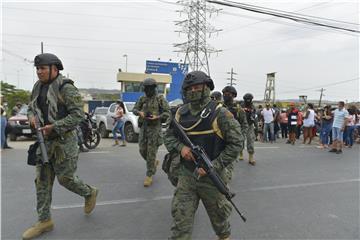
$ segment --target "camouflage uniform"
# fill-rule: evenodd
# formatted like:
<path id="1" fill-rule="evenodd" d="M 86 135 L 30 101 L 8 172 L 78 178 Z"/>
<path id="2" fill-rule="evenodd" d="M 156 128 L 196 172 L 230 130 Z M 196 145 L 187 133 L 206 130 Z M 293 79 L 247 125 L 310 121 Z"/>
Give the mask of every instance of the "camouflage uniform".
<path id="1" fill-rule="evenodd" d="M 256 112 L 255 108 L 252 104 L 251 107 L 247 107 L 244 105 L 242 106 L 245 111 L 246 115 L 246 120 L 248 124 L 249 127 L 245 133 L 246 144 L 247 150 L 249 154 L 254 154 L 255 152 L 254 147 L 255 137 L 256 139 L 255 132 L 255 123 L 257 126 L 257 123 L 255 117 Z"/>
<path id="2" fill-rule="evenodd" d="M 60 184 L 69 190 L 85 198 L 91 195 L 92 188 L 88 185 L 84 184 L 75 174 L 77 168 L 78 152 L 77 136 L 75 128 L 81 122 L 84 117 L 81 96 L 71 80 L 64 78 L 60 73 L 57 78 L 49 84 L 46 99 L 48 112 L 42 112 L 41 106 L 39 106 L 38 100 L 43 83 L 37 81 L 33 88 L 28 113 L 29 118 L 34 117 L 36 113 L 42 126 L 45 124 L 53 124 L 54 128 L 49 136 L 45 136 L 45 143 L 47 147 L 49 160 L 49 164 L 42 165 L 40 160 L 42 159 L 40 148 L 37 149 L 37 155 L 36 178 L 35 182 L 37 197 L 37 209 L 39 221 L 45 221 L 51 219 L 50 211 L 50 207 L 52 199 L 52 189 L 55 177 L 56 175 Z"/>
<path id="3" fill-rule="evenodd" d="M 217 236 L 222 239 L 229 237 L 231 233 L 229 218 L 232 210 L 231 204 L 227 200 L 216 188 L 207 176 L 202 177 L 199 179 L 193 175 L 193 171 L 189 169 L 188 165 L 193 163 L 181 158 L 178 183 L 174 195 L 172 202 L 172 209 L 173 223 L 171 228 L 172 234 L 170 239 L 191 239 L 191 235 L 193 227 L 194 216 L 200 200 L 202 201 L 209 216 L 213 228 Z M 225 148 L 212 161 L 215 168 L 226 183 L 230 182 L 228 166 L 239 156 L 239 151 L 243 149 L 243 136 L 241 132 L 239 124 L 228 110 L 218 105 L 219 110 L 213 123 L 216 122 Z M 166 131 L 165 140 L 165 145 L 169 152 L 175 152 L 180 153 L 184 145 L 171 128 Z M 191 108 L 191 104 L 187 104 L 190 109 L 188 113 L 194 116 L 198 116 L 202 109 L 197 111 Z M 210 99 L 205 100 L 204 107 L 209 103 Z M 188 133 L 189 138 L 192 133 Z"/>
<path id="4" fill-rule="evenodd" d="M 141 155 L 146 162 L 147 168 L 146 176 L 150 177 L 156 174 L 156 170 L 155 161 L 158 148 L 163 142 L 161 121 L 165 121 L 169 117 L 170 113 L 170 109 L 168 103 L 162 95 L 155 95 L 151 97 L 142 96 L 136 103 L 133 110 L 133 113 L 138 116 L 140 111 L 145 113 L 149 113 L 153 115 L 160 116 L 160 119 L 154 120 L 146 120 L 140 117 L 139 118 L 140 133 L 139 136 L 139 151 Z"/>
<path id="5" fill-rule="evenodd" d="M 240 133 L 245 141 L 246 137 L 246 133 L 248 132 L 249 127 L 246 119 L 246 115 L 245 111 L 241 108 L 240 104 L 233 101 L 234 102 L 228 103 L 227 102 L 227 106 L 224 102 L 223 106 L 231 112 L 236 120 L 238 121 L 241 127 L 241 129 Z M 231 163 L 228 167 L 229 171 L 228 176 L 231 180 L 233 173 L 234 167 L 234 163 Z M 244 147 L 242 147 L 239 153 L 239 154 L 242 153 Z"/>

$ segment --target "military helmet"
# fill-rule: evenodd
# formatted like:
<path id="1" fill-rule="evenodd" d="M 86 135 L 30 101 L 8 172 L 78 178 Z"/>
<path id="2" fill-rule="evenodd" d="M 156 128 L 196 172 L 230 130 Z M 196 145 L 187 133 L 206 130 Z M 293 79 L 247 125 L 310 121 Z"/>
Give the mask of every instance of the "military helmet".
<path id="1" fill-rule="evenodd" d="M 225 91 L 226 92 L 232 93 L 234 96 L 235 98 L 237 95 L 237 93 L 236 89 L 232 86 L 227 86 L 225 87 L 224 87 L 222 91 L 224 95 Z"/>
<path id="2" fill-rule="evenodd" d="M 253 95 L 250 93 L 246 93 L 243 97 L 244 100 L 248 99 L 252 100 L 253 99 Z"/>
<path id="3" fill-rule="evenodd" d="M 215 91 L 211 93 L 210 97 L 216 100 L 221 100 L 222 98 L 222 93 L 218 91 Z"/>
<path id="4" fill-rule="evenodd" d="M 201 71 L 193 71 L 189 73 L 185 76 L 182 86 L 182 90 L 184 91 L 187 88 L 191 86 L 201 84 L 206 84 L 212 91 L 214 88 L 214 84 L 212 79 L 205 73 Z"/>
<path id="5" fill-rule="evenodd" d="M 144 87 L 148 86 L 152 86 L 156 87 L 157 85 L 156 81 L 154 80 L 156 79 L 151 78 L 147 78 L 143 81 L 143 85 Z"/>
<path id="6" fill-rule="evenodd" d="M 38 55 L 37 55 L 34 60 L 34 66 L 39 67 L 37 66 L 46 65 L 54 65 L 59 69 L 57 70 L 62 70 L 64 69 L 61 61 L 56 55 L 49 53 L 43 53 Z"/>

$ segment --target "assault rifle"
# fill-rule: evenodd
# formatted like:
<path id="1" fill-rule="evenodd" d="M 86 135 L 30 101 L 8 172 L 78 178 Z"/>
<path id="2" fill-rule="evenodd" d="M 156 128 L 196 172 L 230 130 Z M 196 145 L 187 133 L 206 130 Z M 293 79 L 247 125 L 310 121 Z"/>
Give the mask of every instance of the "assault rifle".
<path id="1" fill-rule="evenodd" d="M 47 150 L 46 146 L 44 142 L 44 138 L 41 128 L 39 119 L 37 114 L 35 114 L 35 129 L 37 137 L 37 141 L 40 147 L 41 152 L 42 156 L 42 164 L 46 164 L 49 163 L 49 159 L 47 154 Z"/>
<path id="2" fill-rule="evenodd" d="M 178 122 L 174 119 L 172 121 L 173 125 L 180 134 L 180 135 L 184 141 L 185 145 L 189 146 L 195 158 L 195 164 L 197 168 L 203 168 L 212 182 L 218 190 L 219 192 L 223 194 L 226 198 L 232 205 L 240 216 L 243 221 L 246 222 L 245 216 L 241 213 L 232 200 L 233 197 L 235 197 L 235 193 L 232 193 L 216 171 L 211 161 L 202 147 L 197 145 L 194 145 L 188 137 Z"/>

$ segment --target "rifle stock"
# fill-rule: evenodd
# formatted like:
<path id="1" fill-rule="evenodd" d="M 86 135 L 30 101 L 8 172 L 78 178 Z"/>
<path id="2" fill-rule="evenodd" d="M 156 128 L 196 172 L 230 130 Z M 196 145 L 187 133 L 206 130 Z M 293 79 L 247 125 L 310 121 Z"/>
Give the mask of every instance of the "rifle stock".
<path id="1" fill-rule="evenodd" d="M 174 119 L 172 121 L 173 125 L 180 134 L 180 135 L 184 141 L 184 143 L 190 147 L 195 158 L 195 165 L 199 168 L 203 168 L 206 172 L 208 176 L 220 193 L 224 195 L 226 198 L 232 205 L 240 216 L 243 221 L 246 222 L 245 216 L 241 213 L 232 200 L 235 194 L 231 192 L 227 186 L 216 171 L 211 161 L 202 147 L 197 145 L 194 145 L 188 137 L 179 123 Z"/>

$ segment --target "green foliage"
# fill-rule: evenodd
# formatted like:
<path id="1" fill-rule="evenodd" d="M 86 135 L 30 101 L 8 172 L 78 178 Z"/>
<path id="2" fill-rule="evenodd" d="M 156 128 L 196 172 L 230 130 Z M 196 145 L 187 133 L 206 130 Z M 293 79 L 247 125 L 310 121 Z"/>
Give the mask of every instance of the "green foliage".
<path id="1" fill-rule="evenodd" d="M 96 94 L 96 97 L 95 95 L 94 99 L 99 100 L 110 100 L 115 101 L 119 99 L 119 94 Z"/>
<path id="2" fill-rule="evenodd" d="M 27 91 L 20 89 L 16 89 L 16 87 L 15 86 L 2 81 L 1 82 L 1 94 L 2 94 L 4 98 L 4 102 L 6 102 L 8 103 L 7 112 L 8 116 L 10 113 L 12 108 L 15 106 L 16 102 L 20 102 L 23 104 L 28 104 L 28 101 L 29 103 L 31 93 L 28 91 Z"/>

